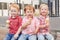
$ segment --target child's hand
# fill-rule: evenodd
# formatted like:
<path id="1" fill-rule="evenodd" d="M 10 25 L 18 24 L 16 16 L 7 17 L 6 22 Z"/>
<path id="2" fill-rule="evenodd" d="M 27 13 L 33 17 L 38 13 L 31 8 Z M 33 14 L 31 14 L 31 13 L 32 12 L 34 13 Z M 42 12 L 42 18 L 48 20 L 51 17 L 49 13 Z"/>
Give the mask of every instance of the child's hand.
<path id="1" fill-rule="evenodd" d="M 49 18 L 46 18 L 45 23 L 47 24 L 49 22 Z"/>
<path id="2" fill-rule="evenodd" d="M 32 17 L 31 19 L 30 17 L 27 23 L 29 26 L 31 23 Z"/>
<path id="3" fill-rule="evenodd" d="M 18 34 L 15 34 L 14 37 L 16 40 L 18 38 Z"/>
<path id="4" fill-rule="evenodd" d="M 47 18 L 45 22 L 46 22 L 46 26 L 49 26 L 49 18 Z"/>
<path id="5" fill-rule="evenodd" d="M 9 25 L 10 21 L 8 19 L 6 22 L 6 26 L 9 27 Z"/>
<path id="6" fill-rule="evenodd" d="M 6 23 L 9 24 L 10 22 L 11 21 L 7 20 Z"/>
<path id="7" fill-rule="evenodd" d="M 40 28 L 45 28 L 47 26 L 45 25 L 40 25 Z"/>
<path id="8" fill-rule="evenodd" d="M 32 18 L 29 18 L 29 19 L 26 23 L 22 25 L 22 29 L 24 29 L 29 25 L 31 24 Z"/>

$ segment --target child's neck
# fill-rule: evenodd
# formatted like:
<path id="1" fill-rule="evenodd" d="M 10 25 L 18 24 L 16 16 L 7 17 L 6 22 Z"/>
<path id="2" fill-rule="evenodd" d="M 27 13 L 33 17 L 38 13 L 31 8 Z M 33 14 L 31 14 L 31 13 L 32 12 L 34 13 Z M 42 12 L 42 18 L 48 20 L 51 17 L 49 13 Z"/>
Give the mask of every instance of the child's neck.
<path id="1" fill-rule="evenodd" d="M 11 16 L 13 19 L 17 17 L 18 15 L 14 16 Z"/>
<path id="2" fill-rule="evenodd" d="M 45 18 L 48 16 L 46 15 L 40 15 L 43 16 Z"/>

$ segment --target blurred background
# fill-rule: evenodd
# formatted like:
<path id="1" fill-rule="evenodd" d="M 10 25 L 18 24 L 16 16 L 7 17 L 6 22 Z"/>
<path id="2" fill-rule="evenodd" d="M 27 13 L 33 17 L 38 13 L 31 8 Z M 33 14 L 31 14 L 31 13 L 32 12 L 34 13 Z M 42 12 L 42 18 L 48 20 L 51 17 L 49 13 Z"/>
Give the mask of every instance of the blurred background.
<path id="1" fill-rule="evenodd" d="M 23 19 L 24 14 L 24 10 L 23 10 L 26 5 L 29 4 L 31 4 L 34 8 L 35 6 L 35 15 L 38 16 L 39 16 L 39 5 L 42 3 L 47 3 L 49 8 L 49 12 L 50 20 L 50 26 L 51 32 L 54 36 L 55 40 L 60 40 L 60 0 L 0 0 L 0 40 L 4 40 L 3 39 L 7 33 L 8 32 L 8 28 L 6 26 L 6 21 L 8 17 L 9 15 L 10 17 L 9 10 L 9 4 L 12 3 L 17 3 L 20 7 L 20 14 L 22 17 Z"/>

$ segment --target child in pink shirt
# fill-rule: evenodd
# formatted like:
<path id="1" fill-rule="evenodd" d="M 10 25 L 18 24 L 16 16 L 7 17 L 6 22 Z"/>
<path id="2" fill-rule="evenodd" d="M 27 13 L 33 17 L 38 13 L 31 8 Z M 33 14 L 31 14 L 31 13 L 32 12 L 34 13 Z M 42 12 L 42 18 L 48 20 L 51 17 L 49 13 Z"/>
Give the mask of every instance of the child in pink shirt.
<path id="1" fill-rule="evenodd" d="M 49 10 L 48 9 L 48 5 L 46 4 L 41 4 L 40 7 L 40 15 L 38 19 L 40 20 L 40 25 L 38 35 L 38 40 L 45 40 L 45 38 L 49 40 L 54 40 L 53 36 L 49 33 L 49 18 L 48 14 Z"/>
<path id="2" fill-rule="evenodd" d="M 33 6 L 29 5 L 27 5 L 24 10 L 24 11 L 26 15 L 23 19 L 22 24 L 22 28 L 21 28 L 20 27 L 20 31 L 19 29 L 16 35 L 14 36 L 17 37 L 15 36 L 18 35 L 21 30 L 21 29 L 22 29 L 22 34 L 19 39 L 20 40 L 27 40 L 25 39 L 32 40 L 36 40 L 36 29 L 38 29 L 39 23 L 38 19 L 34 16 L 34 14 L 35 10 Z"/>

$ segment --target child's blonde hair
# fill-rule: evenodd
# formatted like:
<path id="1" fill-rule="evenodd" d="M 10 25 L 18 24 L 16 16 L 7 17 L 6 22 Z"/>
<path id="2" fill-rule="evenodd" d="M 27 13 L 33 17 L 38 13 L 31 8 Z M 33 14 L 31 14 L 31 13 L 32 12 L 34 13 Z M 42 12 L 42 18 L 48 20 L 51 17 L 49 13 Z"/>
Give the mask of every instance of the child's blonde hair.
<path id="1" fill-rule="evenodd" d="M 18 11 L 19 9 L 19 5 L 15 3 L 10 3 L 9 8 L 10 10 L 12 6 L 13 7 L 17 9 Z"/>
<path id="2" fill-rule="evenodd" d="M 48 9 L 48 4 L 44 3 L 42 3 L 39 8 L 41 9 L 42 6 L 46 6 Z"/>
<path id="3" fill-rule="evenodd" d="M 24 8 L 24 12 L 26 12 L 27 8 L 29 10 L 33 10 L 34 13 L 35 11 L 35 9 L 32 5 L 28 5 Z"/>

